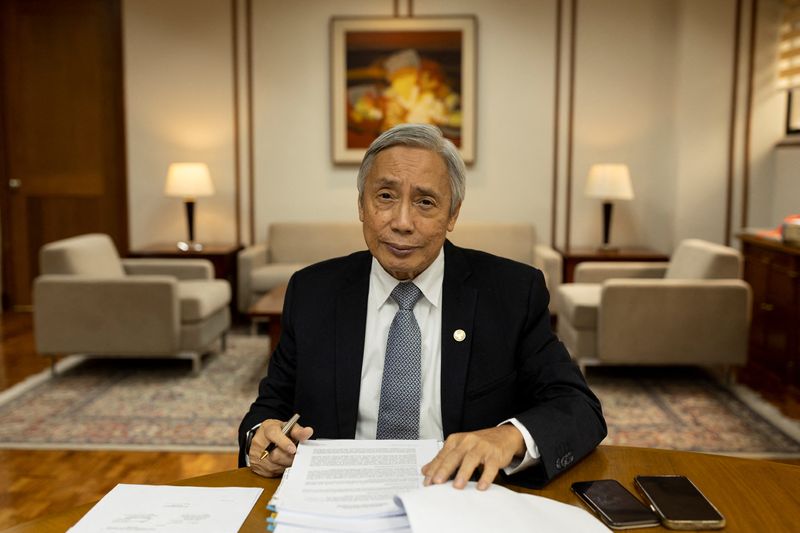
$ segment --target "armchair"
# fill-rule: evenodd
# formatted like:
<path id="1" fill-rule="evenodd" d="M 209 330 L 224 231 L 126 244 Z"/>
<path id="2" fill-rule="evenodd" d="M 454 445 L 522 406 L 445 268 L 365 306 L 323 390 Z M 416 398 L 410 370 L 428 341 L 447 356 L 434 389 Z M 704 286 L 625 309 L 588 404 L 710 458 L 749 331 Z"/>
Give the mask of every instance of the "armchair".
<path id="1" fill-rule="evenodd" d="M 749 285 L 740 279 L 742 271 L 742 259 L 739 252 L 731 248 L 696 239 L 689 239 L 680 243 L 669 263 L 584 263 L 577 266 L 574 283 L 560 285 L 557 293 L 559 316 L 557 326 L 558 335 L 582 368 L 589 364 L 726 366 L 745 364 L 751 293 Z"/>
<path id="2" fill-rule="evenodd" d="M 225 280 L 214 280 L 210 261 L 199 259 L 121 259 L 108 235 L 88 234 L 46 244 L 40 251 L 40 274 L 34 282 L 34 332 L 37 351 L 43 355 L 80 353 L 95 357 L 171 357 L 192 359 L 194 373 L 199 371 L 201 357 L 217 339 L 221 338 L 224 351 L 226 333 L 230 326 L 230 286 Z"/>

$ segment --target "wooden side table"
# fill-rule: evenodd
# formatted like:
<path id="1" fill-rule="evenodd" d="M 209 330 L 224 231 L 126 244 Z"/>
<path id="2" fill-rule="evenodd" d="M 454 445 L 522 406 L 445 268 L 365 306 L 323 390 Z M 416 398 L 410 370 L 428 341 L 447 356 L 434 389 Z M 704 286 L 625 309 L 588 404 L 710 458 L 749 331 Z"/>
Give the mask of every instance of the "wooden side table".
<path id="1" fill-rule="evenodd" d="M 594 247 L 585 246 L 583 247 L 571 247 L 567 249 L 555 247 L 556 251 L 562 255 L 563 259 L 562 283 L 568 283 L 573 282 L 575 269 L 580 262 L 662 262 L 669 261 L 669 256 L 647 247 L 621 247 L 614 250 L 604 250 Z"/>
<path id="2" fill-rule="evenodd" d="M 205 244 L 202 251 L 179 251 L 175 243 L 157 243 L 138 249 L 129 251 L 128 256 L 132 258 L 182 258 L 205 259 L 210 261 L 214 268 L 215 278 L 228 280 L 231 287 L 231 300 L 230 305 L 231 315 L 234 319 L 238 317 L 237 296 L 237 254 L 244 247 L 237 244 Z"/>

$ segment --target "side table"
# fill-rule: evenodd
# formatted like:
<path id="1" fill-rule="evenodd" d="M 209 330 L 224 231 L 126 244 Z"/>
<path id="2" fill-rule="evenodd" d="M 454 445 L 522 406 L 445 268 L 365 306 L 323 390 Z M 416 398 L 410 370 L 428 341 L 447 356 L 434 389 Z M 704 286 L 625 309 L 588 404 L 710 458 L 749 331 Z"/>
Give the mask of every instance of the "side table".
<path id="1" fill-rule="evenodd" d="M 604 250 L 594 247 L 584 246 L 582 247 L 571 247 L 567 249 L 555 247 L 556 251 L 562 255 L 563 259 L 562 283 L 573 283 L 575 268 L 580 262 L 664 262 L 669 261 L 669 256 L 647 247 L 622 247 L 611 250 Z"/>
<path id="2" fill-rule="evenodd" d="M 213 265 L 215 278 L 228 280 L 231 287 L 231 299 L 230 306 L 232 319 L 236 320 L 238 316 L 237 297 L 237 253 L 244 248 L 238 244 L 204 244 L 202 251 L 179 251 L 175 243 L 157 243 L 130 251 L 128 256 L 132 258 L 188 258 L 209 260 Z"/>

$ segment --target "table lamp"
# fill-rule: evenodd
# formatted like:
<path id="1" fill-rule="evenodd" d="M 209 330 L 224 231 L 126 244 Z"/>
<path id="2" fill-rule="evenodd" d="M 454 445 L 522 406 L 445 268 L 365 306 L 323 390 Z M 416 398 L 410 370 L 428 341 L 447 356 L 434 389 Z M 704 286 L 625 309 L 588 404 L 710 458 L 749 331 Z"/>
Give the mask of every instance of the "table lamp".
<path id="1" fill-rule="evenodd" d="M 612 200 L 631 200 L 634 196 L 631 183 L 629 170 L 626 164 L 595 164 L 590 168 L 585 189 L 586 196 L 593 198 L 600 198 L 603 202 L 603 244 L 599 249 L 605 251 L 612 251 L 616 249 L 609 245 L 611 223 L 613 206 Z"/>
<path id="2" fill-rule="evenodd" d="M 203 245 L 194 240 L 194 214 L 195 198 L 214 195 L 214 188 L 207 165 L 203 163 L 182 163 L 171 163 L 168 169 L 164 194 L 167 196 L 184 198 L 188 232 L 188 241 L 178 241 L 177 246 L 180 251 L 199 251 L 203 250 Z"/>

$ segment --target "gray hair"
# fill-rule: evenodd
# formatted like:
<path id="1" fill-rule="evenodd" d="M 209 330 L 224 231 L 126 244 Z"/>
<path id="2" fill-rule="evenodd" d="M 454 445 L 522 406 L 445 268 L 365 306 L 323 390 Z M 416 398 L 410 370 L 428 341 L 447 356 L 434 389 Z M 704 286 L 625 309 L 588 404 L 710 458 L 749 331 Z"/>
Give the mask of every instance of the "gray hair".
<path id="1" fill-rule="evenodd" d="M 360 202 L 362 201 L 367 176 L 370 172 L 377 154 L 386 149 L 396 146 L 402 146 L 426 149 L 439 154 L 443 159 L 447 167 L 451 191 L 450 215 L 453 215 L 465 196 L 465 187 L 466 171 L 464 163 L 456 147 L 449 139 L 445 138 L 438 127 L 424 124 L 401 124 L 382 133 L 370 146 L 367 150 L 360 166 L 357 179 L 357 186 Z"/>

